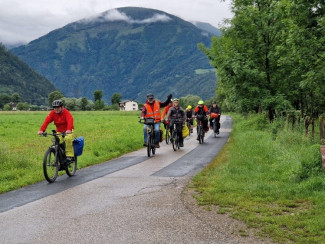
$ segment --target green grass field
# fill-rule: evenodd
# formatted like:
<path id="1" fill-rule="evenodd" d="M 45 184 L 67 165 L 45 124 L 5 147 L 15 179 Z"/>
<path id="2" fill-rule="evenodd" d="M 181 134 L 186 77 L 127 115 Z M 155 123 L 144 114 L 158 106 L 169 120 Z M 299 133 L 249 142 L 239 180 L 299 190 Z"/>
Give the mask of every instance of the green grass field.
<path id="1" fill-rule="evenodd" d="M 220 155 L 214 160 L 212 164 L 194 178 L 190 186 L 199 193 L 195 195 L 199 204 L 207 206 L 218 205 L 218 213 L 228 213 L 233 217 L 243 221 L 250 227 L 255 229 L 257 234 L 261 236 L 270 236 L 275 242 L 284 243 L 325 243 L 325 174 L 321 167 L 320 145 L 312 143 L 310 139 L 304 136 L 301 130 L 286 129 L 282 127 L 284 122 L 280 121 L 270 124 L 265 117 L 256 115 L 246 117 L 234 115 L 234 126 L 229 143 L 223 149 Z"/>
<path id="2" fill-rule="evenodd" d="M 234 126 L 230 140 L 215 160 L 204 170 L 195 177 L 189 186 L 197 191 L 195 197 L 200 205 L 210 206 L 218 205 L 218 213 L 229 213 L 232 217 L 243 221 L 261 237 L 271 237 L 275 242 L 284 243 L 325 243 L 325 174 L 321 167 L 319 144 L 312 143 L 310 138 L 303 136 L 301 129 L 294 130 L 286 128 L 281 120 L 269 124 L 266 117 L 258 115 L 244 116 L 233 114 Z M 42 164 L 44 153 L 51 143 L 51 137 L 41 137 L 36 134 L 48 112 L 0 112 L 0 194 L 43 180 Z M 137 122 L 139 112 L 123 112 L 96 111 L 92 112 L 72 112 L 75 120 L 75 136 L 85 136 L 85 146 L 83 155 L 78 160 L 79 167 L 85 167 L 103 162 L 142 147 L 142 125 Z M 53 123 L 47 130 L 54 129 Z M 247 234 L 242 230 L 243 235 Z"/>
<path id="3" fill-rule="evenodd" d="M 42 168 L 43 155 L 51 143 L 51 137 L 43 137 L 36 135 L 48 112 L 0 112 L 0 193 L 2 193 L 44 180 Z M 74 134 L 77 136 L 83 136 L 85 140 L 85 145 L 83 155 L 78 158 L 78 168 L 84 167 L 106 161 L 142 147 L 143 141 L 142 130 L 143 126 L 137 122 L 140 112 L 128 112 L 94 111 L 92 112 L 73 112 L 75 129 Z M 49 131 L 56 128 L 52 122 L 46 130 Z"/>

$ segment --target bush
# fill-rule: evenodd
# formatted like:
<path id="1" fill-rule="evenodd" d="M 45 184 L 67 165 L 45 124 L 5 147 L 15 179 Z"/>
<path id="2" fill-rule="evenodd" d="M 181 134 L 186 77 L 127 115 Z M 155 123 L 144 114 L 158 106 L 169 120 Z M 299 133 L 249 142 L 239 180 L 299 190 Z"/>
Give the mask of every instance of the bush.
<path id="1" fill-rule="evenodd" d="M 316 176 L 322 173 L 323 173 L 321 157 L 320 149 L 320 145 L 319 144 L 315 144 L 315 145 L 310 146 L 305 149 L 302 151 L 301 162 L 301 167 L 299 170 L 297 175 L 299 180 L 304 180 L 309 178 L 313 176 Z"/>

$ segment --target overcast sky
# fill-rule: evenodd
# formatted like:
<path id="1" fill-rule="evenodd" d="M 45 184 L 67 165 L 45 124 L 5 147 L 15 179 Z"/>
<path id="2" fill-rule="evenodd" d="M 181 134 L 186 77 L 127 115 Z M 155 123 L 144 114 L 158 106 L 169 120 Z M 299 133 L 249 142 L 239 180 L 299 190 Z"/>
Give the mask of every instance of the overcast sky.
<path id="1" fill-rule="evenodd" d="M 220 0 L 0 0 L 0 42 L 7 44 L 26 43 L 38 38 L 53 30 L 64 26 L 70 23 L 84 18 L 88 18 L 110 9 L 129 6 L 151 8 L 161 10 L 170 14 L 175 15 L 187 21 L 198 21 L 207 22 L 217 27 L 220 25 L 225 18 L 231 18 L 232 16 L 230 9 L 230 0 L 223 2 Z"/>

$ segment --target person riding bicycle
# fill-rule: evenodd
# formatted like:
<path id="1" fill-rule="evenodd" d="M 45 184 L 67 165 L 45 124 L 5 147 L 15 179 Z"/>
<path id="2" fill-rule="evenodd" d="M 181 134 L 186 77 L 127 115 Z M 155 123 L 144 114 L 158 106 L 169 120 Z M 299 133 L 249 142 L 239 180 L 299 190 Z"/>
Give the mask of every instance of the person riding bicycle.
<path id="1" fill-rule="evenodd" d="M 64 139 L 64 141 L 62 137 L 60 143 L 62 144 L 65 140 L 66 150 L 65 148 L 66 154 L 67 159 L 66 157 L 65 163 L 67 163 L 71 162 L 71 157 L 74 157 L 74 154 L 72 142 L 74 138 L 73 137 L 74 121 L 73 117 L 68 109 L 64 108 L 64 104 L 63 104 L 62 100 L 54 100 L 52 103 L 53 110 L 48 114 L 43 123 L 39 131 L 38 132 L 39 135 L 43 134 L 46 130 L 47 126 L 52 122 L 54 122 L 56 129 L 57 132 L 64 133 L 66 134 Z"/>
<path id="2" fill-rule="evenodd" d="M 166 129 L 166 126 L 168 122 L 165 118 L 166 117 L 169 110 L 173 105 L 173 103 L 171 100 L 170 103 L 165 107 L 164 107 L 161 118 L 162 121 L 165 129 Z"/>
<path id="3" fill-rule="evenodd" d="M 218 104 L 214 101 L 211 108 L 209 109 L 210 117 L 209 121 L 210 123 L 210 127 L 213 128 L 213 122 L 212 124 L 213 119 L 216 119 L 217 129 L 216 134 L 219 134 L 220 124 L 221 108 L 217 105 Z"/>
<path id="4" fill-rule="evenodd" d="M 192 134 L 193 132 L 193 119 L 194 111 L 192 110 L 192 106 L 190 105 L 188 105 L 186 109 L 186 120 L 190 122 L 191 127 L 189 128 L 191 131 Z"/>
<path id="5" fill-rule="evenodd" d="M 154 94 L 151 93 L 147 94 L 147 100 L 143 106 L 141 115 L 141 119 L 148 118 L 154 118 L 155 120 L 154 128 L 155 134 L 155 147 L 157 148 L 161 147 L 159 146 L 160 138 L 160 129 L 161 115 L 160 108 L 167 106 L 170 102 L 173 94 L 169 94 L 166 101 L 164 102 L 160 102 L 159 100 L 155 100 L 153 95 Z M 147 146 L 147 125 L 144 125 L 143 129 L 144 139 L 144 146 Z"/>
<path id="6" fill-rule="evenodd" d="M 207 115 L 209 114 L 209 111 L 206 105 L 204 105 L 204 101 L 203 100 L 199 100 L 201 101 L 198 101 L 198 104 L 194 110 L 194 115 L 197 119 L 198 121 L 202 121 L 204 130 L 207 132 L 209 130 L 208 123 Z M 198 141 L 198 138 L 197 139 Z"/>
<path id="7" fill-rule="evenodd" d="M 182 131 L 184 125 L 185 127 L 186 115 L 184 111 L 179 105 L 179 101 L 176 97 L 174 100 L 173 98 L 173 107 L 169 109 L 168 113 L 167 114 L 167 118 L 170 122 L 171 124 L 170 129 L 172 133 L 173 126 L 175 122 L 176 123 L 177 135 L 178 133 L 179 141 L 179 146 L 182 147 L 184 146 L 183 142 L 183 138 Z"/>

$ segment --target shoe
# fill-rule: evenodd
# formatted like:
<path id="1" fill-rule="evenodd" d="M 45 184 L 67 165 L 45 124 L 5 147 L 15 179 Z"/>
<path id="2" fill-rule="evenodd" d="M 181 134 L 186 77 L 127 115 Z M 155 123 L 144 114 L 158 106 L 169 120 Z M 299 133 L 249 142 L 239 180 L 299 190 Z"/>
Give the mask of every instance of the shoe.
<path id="1" fill-rule="evenodd" d="M 179 144 L 180 147 L 184 147 L 183 143 L 181 141 Z"/>
<path id="2" fill-rule="evenodd" d="M 70 157 L 66 157 L 65 161 L 64 162 L 64 163 L 66 166 L 70 164 L 72 160 L 72 158 Z"/>
<path id="3" fill-rule="evenodd" d="M 159 144 L 155 144 L 156 149 L 157 148 L 160 148 L 160 145 Z"/>
<path id="4" fill-rule="evenodd" d="M 191 129 L 191 133 L 193 133 L 193 129 Z"/>
<path id="5" fill-rule="evenodd" d="M 199 140 L 199 137 L 197 137 L 196 140 Z"/>
<path id="6" fill-rule="evenodd" d="M 144 143 L 143 146 L 146 147 L 147 147 L 147 143 Z"/>
<path id="7" fill-rule="evenodd" d="M 219 134 L 219 130 L 217 130 L 216 134 L 218 135 Z"/>

